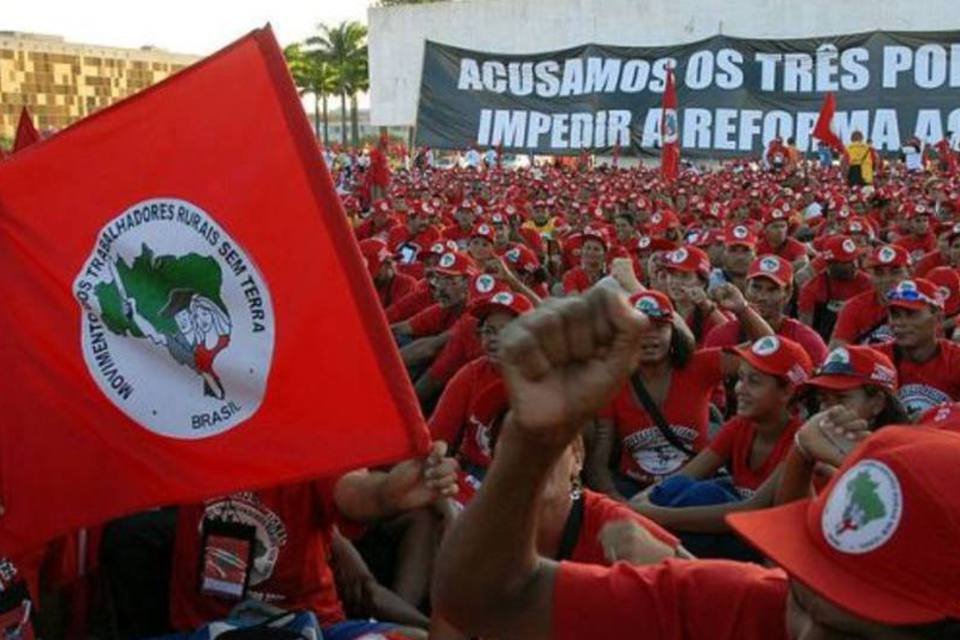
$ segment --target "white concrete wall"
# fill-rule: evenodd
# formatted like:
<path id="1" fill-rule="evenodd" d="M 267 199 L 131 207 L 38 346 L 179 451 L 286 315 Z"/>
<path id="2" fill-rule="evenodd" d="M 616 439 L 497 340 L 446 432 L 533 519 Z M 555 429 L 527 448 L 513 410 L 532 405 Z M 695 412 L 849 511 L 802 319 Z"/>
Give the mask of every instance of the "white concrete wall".
<path id="1" fill-rule="evenodd" d="M 874 30 L 929 31 L 960 29 L 960 0 L 879 0 L 871 3 L 860 0 L 452 0 L 438 3 L 368 10 L 370 37 L 371 122 L 378 126 L 407 126 L 415 124 L 424 43 L 427 39 L 464 48 L 503 53 L 529 53 L 555 50 L 587 43 L 642 46 L 672 45 L 699 40 L 721 33 L 734 36 L 764 38 L 792 38 L 851 33 Z"/>

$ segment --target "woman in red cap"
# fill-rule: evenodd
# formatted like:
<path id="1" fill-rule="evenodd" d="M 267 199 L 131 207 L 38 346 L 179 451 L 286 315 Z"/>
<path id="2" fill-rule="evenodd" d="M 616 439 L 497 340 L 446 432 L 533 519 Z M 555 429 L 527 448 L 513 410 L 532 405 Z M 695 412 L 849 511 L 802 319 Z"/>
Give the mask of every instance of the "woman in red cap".
<path id="1" fill-rule="evenodd" d="M 600 229 L 588 227 L 581 232 L 580 259 L 580 265 L 566 272 L 562 279 L 562 290 L 565 295 L 569 295 L 584 292 L 598 282 L 606 273 L 606 264 L 607 242 L 605 235 Z"/>
<path id="2" fill-rule="evenodd" d="M 829 487 L 817 497 L 771 509 L 730 515 L 731 527 L 781 568 L 723 561 L 665 561 L 656 565 L 600 567 L 556 562 L 536 554 L 535 540 L 540 491 L 558 460 L 585 422 L 622 384 L 641 355 L 642 337 L 650 321 L 610 291 L 596 288 L 583 297 L 561 300 L 546 312 L 534 312 L 510 327 L 503 337 L 502 365 L 511 405 L 494 463 L 481 490 L 447 534 L 439 555 L 433 593 L 436 612 L 470 634 L 532 640 L 631 637 L 654 640 L 801 640 L 859 638 L 880 640 L 960 638 L 960 554 L 950 552 L 960 533 L 960 498 L 942 488 L 960 484 L 960 435 L 943 429 L 889 427 L 863 439 L 867 424 L 861 420 L 824 416 L 819 445 L 808 452 L 811 466 L 818 459 L 840 466 Z"/>
<path id="3" fill-rule="evenodd" d="M 679 315 L 684 319 L 694 336 L 697 347 L 703 346 L 705 337 L 713 328 L 723 324 L 730 319 L 722 313 L 714 302 L 707 297 L 706 293 L 710 272 L 710 262 L 705 252 L 698 248 L 690 246 L 677 249 L 666 254 L 663 265 L 667 273 L 667 291 Z"/>
<path id="4" fill-rule="evenodd" d="M 709 414 L 710 394 L 724 378 L 737 375 L 740 359 L 719 349 L 695 350 L 693 338 L 683 320 L 675 312 L 669 298 L 659 291 L 647 290 L 630 296 L 630 303 L 652 320 L 642 336 L 639 360 L 628 382 L 603 410 L 598 413 L 587 468 L 588 483 L 593 488 L 621 500 L 631 497 L 657 480 L 677 472 L 685 463 L 706 445 Z M 719 291 L 721 304 L 737 305 L 743 321 L 751 327 L 751 333 L 758 336 L 771 335 L 772 331 L 758 314 L 735 298 L 727 288 Z M 610 469 L 616 439 L 621 442 L 622 450 L 614 472 Z"/>

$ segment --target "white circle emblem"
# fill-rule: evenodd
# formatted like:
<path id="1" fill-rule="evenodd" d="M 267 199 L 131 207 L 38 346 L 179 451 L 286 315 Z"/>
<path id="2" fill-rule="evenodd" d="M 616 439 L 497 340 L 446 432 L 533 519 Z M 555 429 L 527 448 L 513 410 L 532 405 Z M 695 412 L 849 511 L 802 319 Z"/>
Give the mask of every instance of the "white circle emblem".
<path id="1" fill-rule="evenodd" d="M 494 277 L 487 274 L 482 274 L 476 279 L 475 287 L 478 292 L 484 294 L 488 293 L 494 289 L 496 282 Z"/>
<path id="2" fill-rule="evenodd" d="M 846 471 L 837 482 L 828 498 L 822 514 L 821 522 L 822 532 L 829 545 L 838 551 L 849 554 L 861 554 L 873 551 L 885 544 L 894 534 L 899 526 L 903 509 L 903 496 L 897 476 L 885 463 L 867 458 Z"/>
<path id="3" fill-rule="evenodd" d="M 896 257 L 896 253 L 895 250 L 888 246 L 883 246 L 878 253 L 878 258 L 880 263 L 887 264 L 893 262 Z"/>
<path id="4" fill-rule="evenodd" d="M 781 344 L 779 340 L 776 336 L 766 336 L 754 343 L 751 349 L 754 354 L 761 356 L 767 356 L 777 352 Z"/>
<path id="5" fill-rule="evenodd" d="M 455 264 L 456 258 L 453 253 L 446 253 L 441 256 L 439 263 L 440 268 L 447 268 L 451 267 Z"/>
<path id="6" fill-rule="evenodd" d="M 73 292 L 81 307 L 81 346 L 88 371 L 104 395 L 131 420 L 157 435 L 180 439 L 199 439 L 222 434 L 249 419 L 258 410 L 265 392 L 273 354 L 275 322 L 269 288 L 253 261 L 211 215 L 188 201 L 175 198 L 158 198 L 138 202 L 107 223 L 100 231 L 90 255 L 74 280 Z"/>
<path id="7" fill-rule="evenodd" d="M 733 229 L 733 236 L 738 239 L 745 239 L 748 235 L 748 230 L 742 226 L 738 226 Z"/>
<path id="8" fill-rule="evenodd" d="M 681 264 L 687 259 L 689 255 L 688 251 L 684 248 L 681 248 L 671 253 L 669 259 L 674 264 Z"/>
<path id="9" fill-rule="evenodd" d="M 856 245 L 852 239 L 846 238 L 842 243 L 842 248 L 844 252 L 848 254 L 856 252 Z"/>
<path id="10" fill-rule="evenodd" d="M 508 306 L 512 304 L 514 300 L 514 296 L 509 292 L 501 291 L 491 297 L 491 302 L 497 304 Z"/>
<path id="11" fill-rule="evenodd" d="M 767 273 L 776 273 L 779 269 L 780 265 L 779 261 L 775 257 L 768 256 L 761 259 L 759 266 L 760 271 Z"/>

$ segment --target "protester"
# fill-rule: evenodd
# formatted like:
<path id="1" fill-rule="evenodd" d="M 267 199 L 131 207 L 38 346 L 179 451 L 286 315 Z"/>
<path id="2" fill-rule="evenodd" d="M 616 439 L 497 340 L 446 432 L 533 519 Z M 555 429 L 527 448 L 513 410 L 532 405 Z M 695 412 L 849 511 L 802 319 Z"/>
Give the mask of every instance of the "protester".
<path id="1" fill-rule="evenodd" d="M 861 252 L 851 238 L 839 235 L 832 235 L 826 239 L 822 256 L 826 263 L 826 268 L 801 287 L 798 298 L 798 308 L 799 318 L 802 323 L 813 328 L 825 341 L 829 341 L 839 312 L 844 303 L 858 294 L 871 288 L 871 283 L 868 275 L 858 268 L 857 261 Z"/>
<path id="2" fill-rule="evenodd" d="M 846 344 L 872 344 L 886 342 L 894 338 L 888 322 L 887 294 L 901 281 L 909 277 L 911 260 L 909 255 L 904 248 L 894 245 L 882 245 L 875 248 L 865 260 L 864 267 L 872 282 L 872 288 L 848 299 L 839 312 L 831 339 L 831 346 Z"/>

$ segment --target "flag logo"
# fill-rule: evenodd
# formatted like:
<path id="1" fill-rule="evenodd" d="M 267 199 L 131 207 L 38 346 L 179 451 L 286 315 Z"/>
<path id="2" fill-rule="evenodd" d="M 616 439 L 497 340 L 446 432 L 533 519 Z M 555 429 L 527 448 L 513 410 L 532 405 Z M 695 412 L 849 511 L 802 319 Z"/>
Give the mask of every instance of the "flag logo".
<path id="1" fill-rule="evenodd" d="M 663 111 L 663 127 L 662 144 L 664 145 L 677 142 L 679 129 L 677 111 L 673 108 L 668 108 Z"/>
<path id="2" fill-rule="evenodd" d="M 181 439 L 198 439 L 222 434 L 254 415 L 263 398 L 274 348 L 274 317 L 269 290 L 253 261 L 209 214 L 186 200 L 157 197 L 132 206 L 104 226 L 74 283 L 74 295 L 82 307 L 81 340 L 83 355 L 90 374 L 105 396 L 132 420 L 158 435 Z"/>
<path id="3" fill-rule="evenodd" d="M 895 533 L 899 525 L 903 508 L 903 497 L 899 482 L 893 471 L 885 464 L 876 460 L 866 459 L 848 469 L 835 485 L 825 505 L 821 521 L 823 535 L 829 544 L 838 551 L 849 554 L 867 553 L 884 545 Z"/>

